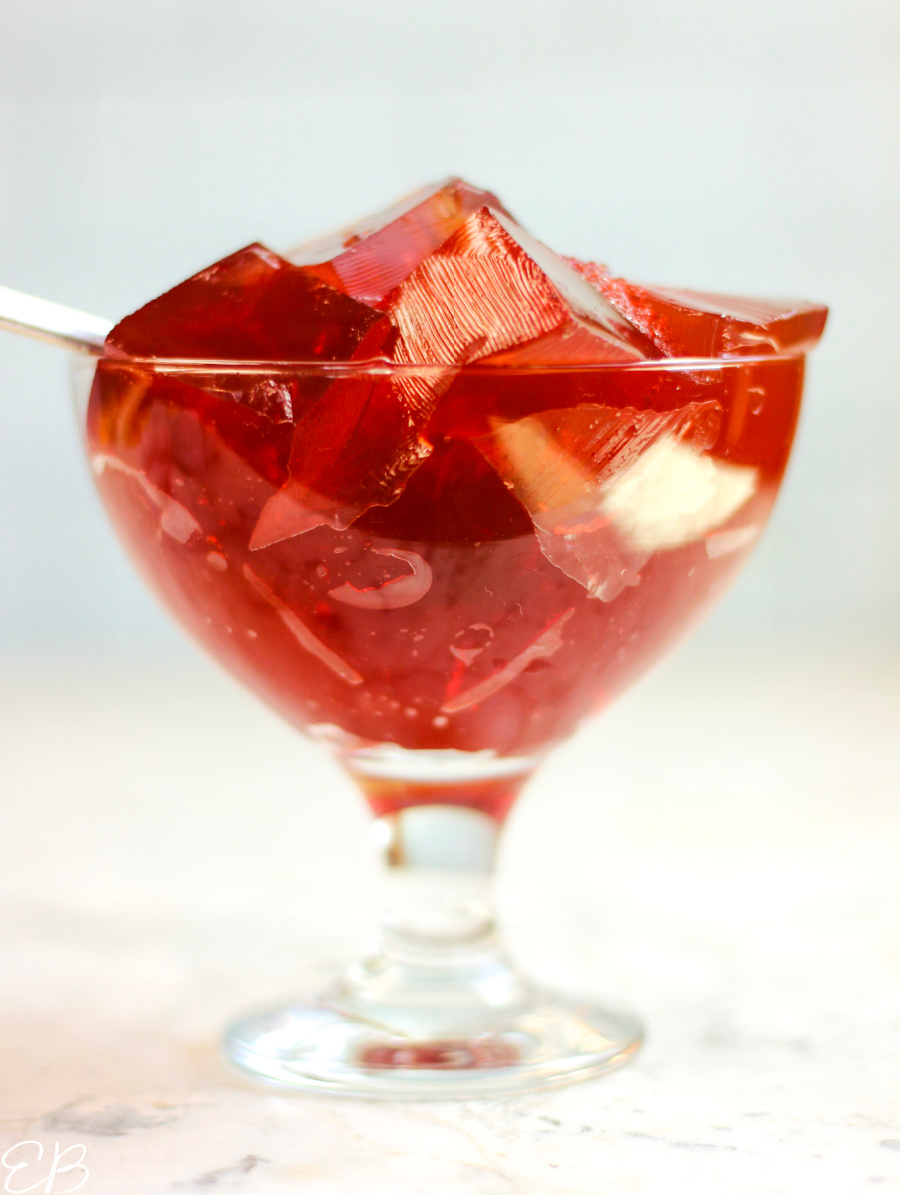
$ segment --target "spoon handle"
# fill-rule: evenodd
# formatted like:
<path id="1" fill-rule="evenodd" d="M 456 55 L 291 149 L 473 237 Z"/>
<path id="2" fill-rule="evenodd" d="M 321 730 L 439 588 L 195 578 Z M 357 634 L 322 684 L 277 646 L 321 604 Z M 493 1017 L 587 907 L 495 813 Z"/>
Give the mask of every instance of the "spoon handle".
<path id="1" fill-rule="evenodd" d="M 112 322 L 53 302 L 40 299 L 0 285 L 0 329 L 10 331 L 77 352 L 98 356 L 103 354 L 105 337 L 113 326 Z"/>

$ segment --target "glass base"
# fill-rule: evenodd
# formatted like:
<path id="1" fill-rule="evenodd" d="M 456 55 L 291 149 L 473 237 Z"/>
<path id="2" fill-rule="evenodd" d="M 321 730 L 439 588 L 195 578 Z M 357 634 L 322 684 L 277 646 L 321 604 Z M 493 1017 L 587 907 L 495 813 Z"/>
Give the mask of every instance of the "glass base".
<path id="1" fill-rule="evenodd" d="M 625 1064 L 641 1046 L 642 1032 L 638 1022 L 626 1013 L 571 999 L 523 980 L 513 969 L 497 958 L 475 982 L 459 983 L 460 976 L 423 975 L 420 969 L 404 967 L 405 976 L 376 974 L 365 965 L 343 983 L 321 995 L 242 1020 L 230 1029 L 225 1042 L 226 1057 L 246 1074 L 281 1086 L 371 1098 L 444 1099 L 507 1095 L 589 1079 Z"/>

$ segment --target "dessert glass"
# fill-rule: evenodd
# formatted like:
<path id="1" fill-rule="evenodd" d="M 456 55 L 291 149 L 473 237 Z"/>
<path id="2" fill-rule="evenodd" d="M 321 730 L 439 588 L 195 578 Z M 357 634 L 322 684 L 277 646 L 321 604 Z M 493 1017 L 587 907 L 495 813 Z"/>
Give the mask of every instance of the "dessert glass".
<path id="1" fill-rule="evenodd" d="M 142 575 L 176 619 L 219 661 L 298 728 L 323 742 L 359 785 L 374 814 L 373 837 L 386 865 L 381 927 L 361 958 L 329 990 L 238 1021 L 225 1037 L 228 1059 L 256 1077 L 292 1087 L 401 1098 L 492 1095 L 566 1083 L 621 1066 L 640 1046 L 641 1028 L 629 1014 L 555 992 L 521 974 L 500 945 L 489 901 L 493 861 L 502 824 L 520 789 L 547 752 L 651 665 L 720 595 L 752 548 L 771 510 L 788 457 L 802 391 L 804 356 L 797 353 L 725 359 L 674 359 L 587 366 L 467 366 L 452 372 L 436 366 L 102 359 L 76 362 L 73 376 L 91 464 L 108 515 Z M 392 505 L 372 507 L 345 527 L 322 525 L 257 548 L 251 542 L 262 510 L 285 483 L 295 403 L 336 383 L 441 386 L 445 392 L 429 433 L 435 450 Z M 590 416 L 591 444 L 567 434 L 575 410 Z"/>

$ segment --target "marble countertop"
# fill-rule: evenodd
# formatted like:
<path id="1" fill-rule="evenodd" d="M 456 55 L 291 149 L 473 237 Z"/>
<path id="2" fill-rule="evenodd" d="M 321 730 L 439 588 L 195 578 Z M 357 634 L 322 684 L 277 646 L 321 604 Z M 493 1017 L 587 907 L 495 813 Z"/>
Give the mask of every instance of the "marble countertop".
<path id="1" fill-rule="evenodd" d="M 900 666 L 882 654 L 827 646 L 820 651 L 683 652 L 551 759 L 514 811 L 502 852 L 498 897 L 510 945 L 535 973 L 571 990 L 609 992 L 640 1010 L 650 1033 L 635 1063 L 612 1075 L 555 1093 L 491 1102 L 393 1104 L 274 1093 L 229 1074 L 217 1055 L 220 1029 L 235 1013 L 312 987 L 350 957 L 366 925 L 375 882 L 362 804 L 320 749 L 305 742 L 205 664 L 103 666 L 93 662 L 6 664 L 0 688 L 3 862 L 0 872 L 0 1135 L 3 1152 L 0 1191 L 82 1189 L 89 1195 L 202 1191 L 471 1195 L 693 1192 L 698 1195 L 900 1190 Z M 75 1166 L 46 1185 L 54 1152 L 78 1145 L 90 1176 Z"/>

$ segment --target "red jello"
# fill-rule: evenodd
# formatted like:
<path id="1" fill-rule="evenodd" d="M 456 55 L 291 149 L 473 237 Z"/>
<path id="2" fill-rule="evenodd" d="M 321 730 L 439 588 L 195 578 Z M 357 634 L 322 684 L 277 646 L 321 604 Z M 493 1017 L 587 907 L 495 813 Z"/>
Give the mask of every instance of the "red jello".
<path id="1" fill-rule="evenodd" d="M 426 364 L 463 364 L 495 355 L 554 335 L 580 331 L 594 340 L 593 361 L 632 361 L 656 355 L 651 344 L 564 260 L 530 236 L 502 213 L 485 207 L 473 213 L 439 249 L 429 257 L 386 299 L 385 309 L 400 332 L 393 358 L 399 363 Z M 541 363 L 553 365 L 552 354 L 547 354 Z"/>
<path id="2" fill-rule="evenodd" d="M 386 210 L 328 236 L 288 251 L 287 259 L 358 299 L 376 306 L 426 258 L 443 244 L 472 213 L 487 205 L 505 212 L 495 194 L 474 188 L 456 177 L 413 193 Z"/>
<path id="3" fill-rule="evenodd" d="M 652 344 L 635 331 L 602 296 L 553 252 L 529 236 L 503 213 L 483 206 L 474 212 L 384 300 L 383 307 L 397 333 L 391 356 L 401 371 L 339 380 L 296 422 L 289 482 L 262 513 L 251 543 L 256 550 L 323 524 L 343 529 L 374 505 L 388 505 L 400 495 L 411 473 L 430 455 L 432 444 L 424 432 L 443 393 L 450 387 L 459 366 L 481 359 L 497 365 L 516 363 L 516 352 L 536 345 L 541 363 L 553 363 L 563 355 L 549 346 L 567 338 L 580 341 L 578 360 L 633 361 L 655 354 Z"/>
<path id="4" fill-rule="evenodd" d="M 753 474 L 754 492 L 733 515 L 689 541 L 650 552 L 616 596 L 606 601 L 554 560 L 543 539 L 556 532 L 535 526 L 526 510 L 477 449 L 464 441 L 440 440 L 393 505 L 374 508 L 342 532 L 324 525 L 255 552 L 249 547 L 253 530 L 286 462 L 284 428 L 231 400 L 217 397 L 181 378 L 153 378 L 110 360 L 100 363 L 92 399 L 90 436 L 100 487 L 111 516 L 149 581 L 194 635 L 298 726 L 315 726 L 346 744 L 393 743 L 405 748 L 531 756 L 568 734 L 583 715 L 605 703 L 651 660 L 721 590 L 768 517 L 790 442 L 802 380 L 802 360 L 776 358 L 749 368 L 736 363 L 711 374 L 704 389 L 722 413 L 711 460 L 742 462 Z M 747 389 L 755 393 L 739 434 L 728 441 Z M 581 376 L 593 398 L 602 388 L 601 370 Z"/>
<path id="5" fill-rule="evenodd" d="M 726 355 L 758 355 L 775 352 L 806 352 L 817 343 L 823 332 L 827 316 L 827 307 L 800 300 L 760 299 L 633 283 L 613 276 L 604 266 L 566 258 L 568 264 L 595 287 L 619 312 L 650 339 L 664 355 L 672 357 L 704 357 Z"/>
<path id="6" fill-rule="evenodd" d="M 332 361 L 377 357 L 388 351 L 394 334 L 390 324 L 380 314 L 256 243 L 205 269 L 122 320 L 107 337 L 108 354 L 126 357 L 226 360 L 301 361 L 315 360 Z"/>
<path id="7" fill-rule="evenodd" d="M 184 293 L 185 327 L 152 341 L 157 358 L 169 343 L 214 345 L 221 365 L 122 360 L 143 325 L 123 320 L 97 370 L 89 408 L 88 437 L 101 492 L 119 532 L 149 580 L 187 629 L 290 720 L 338 746 L 379 812 L 411 803 L 460 801 L 502 816 L 535 758 L 630 681 L 719 594 L 757 537 L 770 511 L 788 455 L 802 387 L 803 354 L 686 362 L 658 360 L 659 334 L 631 324 L 579 276 L 500 215 L 479 208 L 411 272 L 376 313 L 322 282 L 290 283 L 294 315 L 275 306 L 269 331 L 255 317 L 283 266 L 253 249 L 202 285 L 221 288 L 205 315 L 194 304 L 198 280 Z M 285 337 L 297 321 L 321 332 L 315 359 L 277 367 L 235 359 L 248 336 Z M 563 330 L 598 353 L 589 364 L 553 363 Z M 409 771 L 409 756 L 445 763 L 452 778 L 439 786 Z M 394 362 L 361 360 L 368 337 L 390 347 Z M 513 365 L 496 354 L 532 350 Z M 156 310 L 177 321 L 178 302 Z"/>

